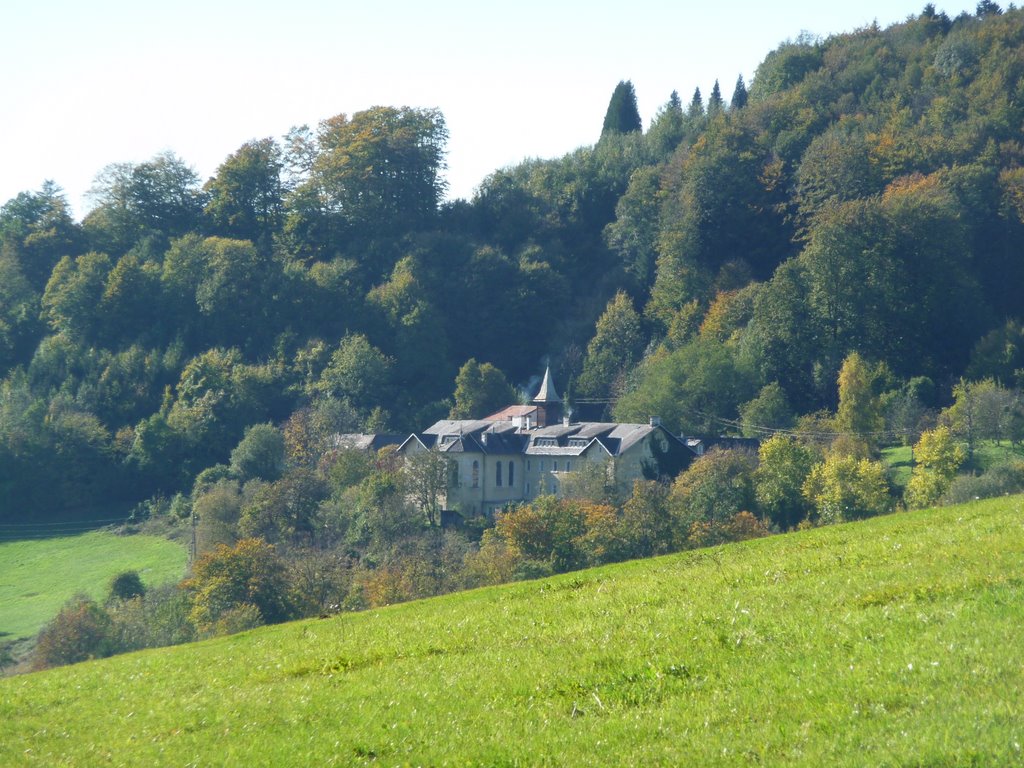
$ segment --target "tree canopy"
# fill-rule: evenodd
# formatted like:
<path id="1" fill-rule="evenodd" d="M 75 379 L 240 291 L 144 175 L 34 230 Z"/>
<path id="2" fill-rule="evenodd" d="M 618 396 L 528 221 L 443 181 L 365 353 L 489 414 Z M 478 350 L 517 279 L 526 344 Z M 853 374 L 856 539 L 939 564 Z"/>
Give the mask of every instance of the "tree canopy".
<path id="1" fill-rule="evenodd" d="M 529 160 L 492 172 L 469 200 L 446 200 L 447 124 L 437 108 L 378 106 L 246 143 L 227 156 L 205 184 L 185 160 L 168 150 L 142 162 L 113 163 L 98 173 L 88 214 L 78 223 L 55 182 L 22 193 L 0 206 L 0 516 L 36 517 L 83 505 L 132 507 L 189 492 L 201 471 L 232 464 L 232 452 L 256 425 L 281 430 L 288 462 L 319 472 L 335 432 L 416 430 L 446 415 L 477 415 L 509 405 L 550 360 L 555 378 L 620 419 L 643 421 L 659 415 L 674 432 L 747 434 L 817 424 L 816 433 L 851 433 L 914 444 L 946 404 L 953 437 L 974 447 L 978 434 L 1016 435 L 1015 391 L 1020 386 L 1024 217 L 1024 107 L 1017 95 L 1024 11 L 988 4 L 952 20 L 933 8 L 884 29 L 876 25 L 822 39 L 802 34 L 767 53 L 750 83 L 739 77 L 727 104 L 719 83 L 680 83 L 644 130 L 631 80 L 616 85 L 598 141 L 557 158 Z M 248 465 L 239 453 L 234 480 L 278 482 Z"/>
<path id="2" fill-rule="evenodd" d="M 602 128 L 602 136 L 609 134 L 624 134 L 642 131 L 642 121 L 639 113 L 634 86 L 631 81 L 620 81 L 613 92 L 606 112 Z"/>

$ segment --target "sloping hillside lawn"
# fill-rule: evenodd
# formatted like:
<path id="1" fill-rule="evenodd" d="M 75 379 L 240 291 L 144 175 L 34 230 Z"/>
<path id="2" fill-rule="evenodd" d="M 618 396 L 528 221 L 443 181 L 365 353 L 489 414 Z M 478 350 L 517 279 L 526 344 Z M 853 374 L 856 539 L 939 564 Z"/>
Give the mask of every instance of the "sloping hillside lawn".
<path id="1" fill-rule="evenodd" d="M 94 531 L 83 535 L 5 542 L 0 546 L 0 641 L 19 639 L 35 635 L 41 627 L 55 616 L 66 601 L 77 593 L 84 592 L 97 599 L 104 599 L 113 576 L 127 570 L 138 571 L 144 583 L 151 586 L 177 580 L 184 575 L 188 554 L 183 546 L 160 537 L 140 535 L 121 536 L 108 532 Z"/>
<path id="2" fill-rule="evenodd" d="M 1000 766 L 1022 764 L 1024 743 L 1024 519 L 1020 497 L 900 515 L 398 606 L 366 613 L 285 625 L 187 647 L 153 651 L 0 681 L 0 765 L 743 765 Z"/>

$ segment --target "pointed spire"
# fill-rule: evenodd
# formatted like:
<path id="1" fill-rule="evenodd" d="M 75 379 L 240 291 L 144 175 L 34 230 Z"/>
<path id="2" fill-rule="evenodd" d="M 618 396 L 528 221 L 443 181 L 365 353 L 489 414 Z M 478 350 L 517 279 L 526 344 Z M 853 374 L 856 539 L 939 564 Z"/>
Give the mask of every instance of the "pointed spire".
<path id="1" fill-rule="evenodd" d="M 547 365 L 541 386 L 537 394 L 533 400 L 534 403 L 560 403 L 561 399 L 556 390 L 550 372 L 550 366 Z"/>

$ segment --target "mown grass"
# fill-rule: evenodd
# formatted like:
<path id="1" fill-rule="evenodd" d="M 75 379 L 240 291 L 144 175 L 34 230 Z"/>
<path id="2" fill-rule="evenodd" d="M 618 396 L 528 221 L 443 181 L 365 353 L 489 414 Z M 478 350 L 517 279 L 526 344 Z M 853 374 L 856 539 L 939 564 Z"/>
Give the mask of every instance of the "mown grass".
<path id="1" fill-rule="evenodd" d="M 973 458 L 970 464 L 970 468 L 982 473 L 998 464 L 1016 460 L 1024 462 L 1024 445 L 1013 445 L 1007 441 L 997 443 L 993 441 L 982 441 L 976 445 Z"/>
<path id="2" fill-rule="evenodd" d="M 882 462 L 886 465 L 889 480 L 901 495 L 906 488 L 911 476 L 913 465 L 913 451 L 911 446 L 899 446 L 882 449 Z"/>
<path id="3" fill-rule="evenodd" d="M 1019 638 L 1024 621 L 1024 501 L 1018 497 L 881 518 L 337 617 L 278 626 L 190 646 L 151 651 L 0 681 L 0 765 L 745 765 L 998 766 L 1022 764 L 1024 667 Z"/>
<path id="4" fill-rule="evenodd" d="M 137 570 L 146 585 L 156 585 L 180 579 L 185 573 L 187 552 L 181 545 L 159 537 L 142 535 L 122 536 L 110 532 L 95 531 L 79 535 L 5 542 L 0 544 L 0 641 L 15 640 L 33 636 L 57 614 L 63 604 L 75 594 L 82 592 L 103 600 L 114 575 L 127 570 Z"/>

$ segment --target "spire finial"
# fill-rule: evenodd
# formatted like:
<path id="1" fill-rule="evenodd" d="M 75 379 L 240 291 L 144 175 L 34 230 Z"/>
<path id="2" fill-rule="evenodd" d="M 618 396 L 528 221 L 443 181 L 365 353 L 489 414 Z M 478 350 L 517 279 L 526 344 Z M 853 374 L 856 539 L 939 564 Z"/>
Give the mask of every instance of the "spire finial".
<path id="1" fill-rule="evenodd" d="M 556 390 L 553 381 L 550 370 L 549 364 L 545 369 L 545 373 L 539 390 L 533 401 L 535 403 L 560 403 L 561 399 Z"/>

